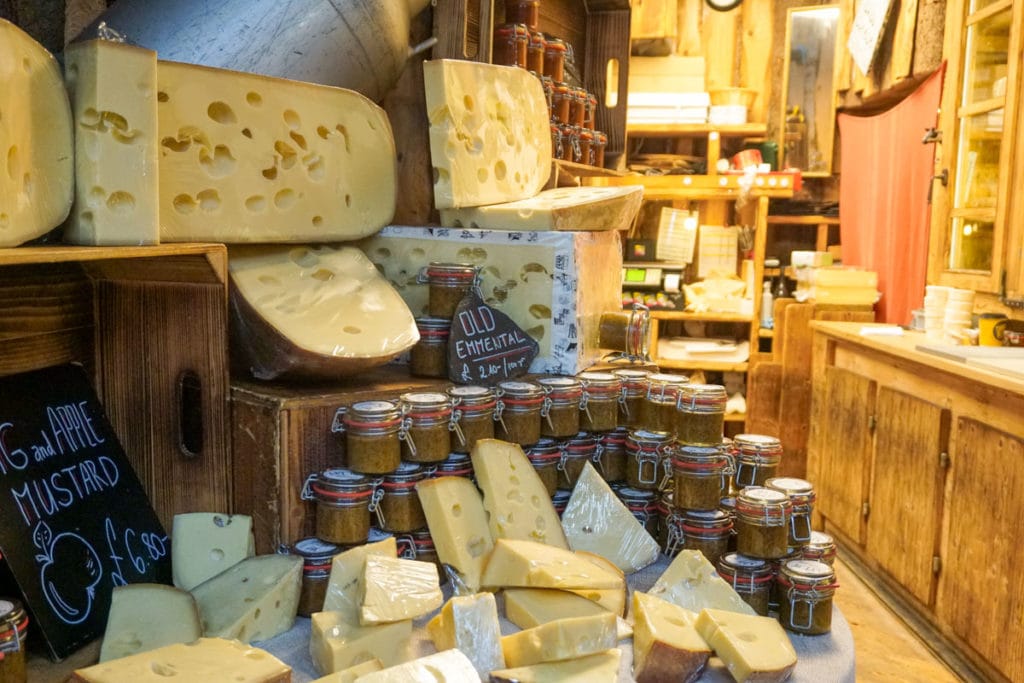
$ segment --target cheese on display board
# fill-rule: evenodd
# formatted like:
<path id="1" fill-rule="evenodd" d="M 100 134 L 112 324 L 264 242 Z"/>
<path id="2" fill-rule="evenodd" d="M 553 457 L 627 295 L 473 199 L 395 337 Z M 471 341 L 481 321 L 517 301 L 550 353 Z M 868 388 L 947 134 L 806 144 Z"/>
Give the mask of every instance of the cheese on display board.
<path id="1" fill-rule="evenodd" d="M 412 632 L 412 620 L 407 620 L 376 625 L 362 625 L 357 618 L 342 611 L 325 611 L 311 614 L 311 631 L 309 651 L 318 672 L 325 675 L 346 669 L 371 659 L 377 658 L 386 666 L 392 666 L 408 659 L 406 651 Z"/>
<path id="2" fill-rule="evenodd" d="M 621 590 L 624 582 L 622 575 L 603 569 L 591 561 L 568 550 L 537 542 L 524 540 L 498 539 L 495 544 L 482 578 L 483 585 L 489 587 L 516 587 L 574 589 L 614 589 Z"/>
<path id="3" fill-rule="evenodd" d="M 440 561 L 454 570 L 471 593 L 481 588 L 481 576 L 494 544 L 487 522 L 487 516 L 480 493 L 472 481 L 463 477 L 450 476 L 427 479 L 417 483 L 416 489 Z"/>
<path id="4" fill-rule="evenodd" d="M 629 229 L 638 214 L 642 200 L 643 188 L 639 186 L 619 187 L 564 187 L 548 189 L 533 197 L 505 203 L 455 209 L 443 209 L 440 213 L 442 225 L 450 227 L 497 230 L 540 231 L 584 231 Z"/>
<path id="5" fill-rule="evenodd" d="M 363 593 L 365 560 L 369 556 L 374 555 L 392 558 L 397 558 L 397 545 L 394 536 L 389 536 L 383 540 L 356 546 L 334 556 L 332 560 L 323 608 L 326 611 L 343 611 L 350 621 L 358 621 L 360 606 L 359 598 Z"/>
<path id="6" fill-rule="evenodd" d="M 599 615 L 566 618 L 554 621 L 509 635 L 502 638 L 502 646 L 506 661 L 510 667 L 528 666 L 534 664 L 572 659 L 614 648 L 618 641 L 616 617 L 609 612 Z"/>
<path id="7" fill-rule="evenodd" d="M 100 663 L 177 643 L 189 643 L 202 636 L 202 628 L 197 607 L 193 596 L 186 591 L 160 584 L 139 583 L 113 587 L 111 604 L 99 657 Z M 154 618 L 154 614 L 159 614 L 161 618 Z"/>
<path id="8" fill-rule="evenodd" d="M 697 614 L 683 608 L 636 590 L 633 594 L 632 614 L 634 619 L 634 631 L 633 648 L 634 664 L 633 673 L 638 683 L 655 683 L 659 681 L 692 681 L 697 679 L 704 669 L 711 654 L 711 649 L 696 628 Z"/>
<path id="9" fill-rule="evenodd" d="M 776 619 L 757 615 L 742 614 L 725 610 L 705 609 L 700 614 L 696 622 L 697 631 L 725 664 L 727 668 L 737 682 L 778 683 L 789 678 L 797 662 L 797 656 L 788 635 Z"/>
<path id="10" fill-rule="evenodd" d="M 367 555 L 365 561 L 360 612 L 361 624 L 368 625 L 413 619 L 427 614 L 442 605 L 443 599 L 437 567 L 434 563 L 401 558 L 393 558 L 380 555 Z"/>
<path id="11" fill-rule="evenodd" d="M 185 590 L 189 590 L 245 559 L 255 555 L 251 516 L 196 512 L 175 515 L 172 525 L 172 572 L 174 585 Z"/>
<path id="12" fill-rule="evenodd" d="M 621 650 L 614 648 L 602 652 L 570 660 L 542 663 L 528 666 L 492 671 L 490 677 L 491 683 L 617 683 L 621 657 Z"/>
<path id="13" fill-rule="evenodd" d="M 449 649 L 389 668 L 362 676 L 358 680 L 363 683 L 465 683 L 480 679 L 468 657 L 458 649 Z"/>
<path id="14" fill-rule="evenodd" d="M 506 667 L 501 645 L 501 630 L 495 598 L 492 593 L 484 592 L 466 596 L 454 596 L 447 601 L 441 611 L 427 625 L 427 630 L 436 648 L 440 651 L 455 648 L 467 656 L 480 676 L 485 679 L 490 671 Z"/>
<path id="15" fill-rule="evenodd" d="M 755 614 L 754 609 L 738 595 L 734 589 L 720 576 L 715 568 L 699 550 L 682 550 L 650 590 L 649 594 L 695 612 L 708 608 L 728 610 L 751 615 Z"/>

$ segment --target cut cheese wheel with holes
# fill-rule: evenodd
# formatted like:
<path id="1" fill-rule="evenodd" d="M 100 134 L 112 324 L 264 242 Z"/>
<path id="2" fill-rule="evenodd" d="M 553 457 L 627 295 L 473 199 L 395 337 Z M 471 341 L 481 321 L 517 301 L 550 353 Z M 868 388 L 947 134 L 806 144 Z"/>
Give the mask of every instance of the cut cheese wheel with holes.
<path id="1" fill-rule="evenodd" d="M 541 191 L 550 176 L 552 156 L 548 110 L 540 80 L 524 69 L 459 60 L 444 59 L 424 62 L 425 89 L 432 165 L 434 170 L 434 195 L 436 209 L 487 205 L 533 197 Z"/>
<path id="2" fill-rule="evenodd" d="M 58 64 L 47 50 L 16 26 L 0 18 L 0 247 L 16 246 L 40 236 L 62 223 L 69 213 L 73 196 L 73 137 L 70 105 Z"/>
<path id="3" fill-rule="evenodd" d="M 160 209 L 162 241 L 214 241 L 226 243 L 344 241 L 371 235 L 391 220 L 395 209 L 397 175 L 394 138 L 384 110 L 355 91 L 161 60 L 158 64 L 158 112 L 160 143 Z"/>
<path id="4" fill-rule="evenodd" d="M 417 342 L 419 335 L 411 312 L 394 289 L 359 249 L 352 247 L 279 245 L 275 246 L 239 246 L 229 249 L 230 296 L 233 351 L 239 362 L 244 362 L 258 379 L 293 378 L 326 378 L 352 375 L 388 361 Z"/>
<path id="5" fill-rule="evenodd" d="M 588 231 L 630 228 L 640 208 L 643 191 L 641 186 L 619 187 L 564 187 L 548 189 L 533 197 L 505 203 L 476 207 L 445 209 L 440 212 L 442 226 L 503 230 L 562 231 Z"/>

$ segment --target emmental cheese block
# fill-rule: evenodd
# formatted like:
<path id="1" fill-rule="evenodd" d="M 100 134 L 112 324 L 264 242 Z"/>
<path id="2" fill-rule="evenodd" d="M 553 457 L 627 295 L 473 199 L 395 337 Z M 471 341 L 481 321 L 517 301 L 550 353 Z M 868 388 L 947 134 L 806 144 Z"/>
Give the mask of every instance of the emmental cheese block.
<path id="1" fill-rule="evenodd" d="M 302 577 L 302 558 L 294 555 L 263 555 L 246 559 L 200 585 L 192 591 L 198 605 L 203 625 L 204 635 L 236 639 L 245 642 L 264 640 L 289 630 L 296 616 Z"/>
<path id="2" fill-rule="evenodd" d="M 370 673 L 382 670 L 384 666 L 379 659 L 374 658 L 337 672 L 326 675 L 312 681 L 312 683 L 353 683 L 361 676 Z"/>
<path id="3" fill-rule="evenodd" d="M 412 631 L 412 621 L 408 620 L 372 626 L 362 626 L 356 618 L 352 618 L 340 611 L 315 612 L 311 617 L 310 653 L 317 671 L 322 675 L 344 670 L 366 661 L 377 658 L 387 667 L 406 661 L 406 650 Z"/>
<path id="4" fill-rule="evenodd" d="M 527 198 L 539 194 L 550 176 L 552 156 L 550 126 L 546 100 L 539 79 L 523 69 L 462 60 L 443 59 L 424 62 L 425 89 L 432 165 L 434 169 L 434 195 L 436 208 L 441 209 L 492 204 Z"/>
<path id="5" fill-rule="evenodd" d="M 440 212 L 442 225 L 463 228 L 529 231 L 584 231 L 629 229 L 636 218 L 642 199 L 643 190 L 641 186 L 617 187 L 565 187 L 548 189 L 533 197 L 505 203 L 455 209 L 445 209 Z"/>
<path id="6" fill-rule="evenodd" d="M 625 616 L 627 604 L 627 584 L 624 573 L 604 557 L 585 551 L 575 551 L 577 556 L 620 578 L 620 583 L 616 588 L 608 589 L 597 589 L 591 588 L 585 589 L 575 588 L 566 590 L 596 603 L 605 609 L 617 615 Z"/>
<path id="7" fill-rule="evenodd" d="M 682 550 L 676 557 L 650 590 L 649 594 L 695 612 L 708 608 L 722 609 L 750 615 L 756 614 L 753 608 L 740 597 L 719 575 L 716 569 L 707 560 L 701 552 L 693 550 Z"/>
<path id="8" fill-rule="evenodd" d="M 470 592 L 479 590 L 484 567 L 494 545 L 487 522 L 487 515 L 479 492 L 471 480 L 461 477 L 438 477 L 417 482 L 416 489 L 440 561 L 454 570 Z"/>
<path id="9" fill-rule="evenodd" d="M 70 679 L 76 683 L 166 683 L 170 680 L 184 681 L 231 681 L 237 683 L 290 683 L 291 669 L 268 652 L 236 641 L 217 638 L 202 638 L 188 644 L 175 644 L 81 669 L 75 671 Z"/>
<path id="10" fill-rule="evenodd" d="M 150 245 L 159 243 L 160 232 L 158 202 L 157 56 L 155 52 L 131 45 L 104 40 L 90 40 L 69 45 L 64 53 L 66 81 L 71 100 L 75 126 L 75 200 L 64 234 L 65 241 L 86 245 Z"/>
<path id="11" fill-rule="evenodd" d="M 638 683 L 656 683 L 662 681 L 691 682 L 700 677 L 711 655 L 711 649 L 695 628 L 698 614 L 638 591 L 633 593 L 632 613 L 634 620 L 633 652 L 634 656 L 633 674 Z"/>
<path id="12" fill-rule="evenodd" d="M 315 246 L 240 246 L 229 249 L 229 269 L 231 284 L 230 309 L 233 350 L 257 379 L 307 378 L 316 379 L 347 376 L 385 363 L 416 343 L 420 339 L 413 316 L 398 294 L 357 247 Z"/>
<path id="13" fill-rule="evenodd" d="M 502 646 L 506 661 L 510 667 L 527 666 L 544 662 L 558 661 L 577 658 L 613 648 L 617 645 L 616 617 L 610 613 L 592 616 L 565 618 L 503 637 Z"/>
<path id="14" fill-rule="evenodd" d="M 16 246 L 43 235 L 64 221 L 70 210 L 73 197 L 74 165 L 72 115 L 67 94 L 57 61 L 45 48 L 12 23 L 0 18 L 0 247 Z"/>
<path id="15" fill-rule="evenodd" d="M 503 592 L 506 618 L 511 622 L 522 629 L 532 628 L 561 618 L 598 615 L 609 611 L 597 603 L 570 592 L 552 589 L 516 589 L 507 589 Z M 632 626 L 620 617 L 617 621 L 617 635 L 620 640 L 632 636 Z"/>
<path id="16" fill-rule="evenodd" d="M 656 561 L 660 552 L 660 545 L 625 506 L 592 465 L 588 462 L 584 466 L 561 518 L 562 526 L 570 546 L 574 550 L 585 550 L 604 557 L 625 573 L 632 573 Z"/>
<path id="17" fill-rule="evenodd" d="M 775 618 L 735 613 L 723 610 L 705 609 L 700 614 L 696 622 L 696 629 L 724 663 L 737 682 L 778 683 L 789 678 L 797 662 L 797 656 L 789 637 Z"/>
<path id="18" fill-rule="evenodd" d="M 621 650 L 615 648 L 599 653 L 571 660 L 542 663 L 528 666 L 492 671 L 490 675 L 490 683 L 614 683 L 619 680 L 619 671 L 621 656 Z"/>
<path id="19" fill-rule="evenodd" d="M 389 668 L 362 676 L 357 680 L 363 683 L 465 683 L 478 679 L 477 673 L 469 659 L 458 649 L 449 649 Z"/>
<path id="20" fill-rule="evenodd" d="M 196 512 L 175 515 L 172 526 L 172 572 L 174 585 L 184 590 L 189 590 L 245 559 L 255 554 L 252 530 L 252 519 L 247 515 L 232 515 L 217 513 Z"/>
<path id="21" fill-rule="evenodd" d="M 519 445 L 495 439 L 480 439 L 474 444 L 471 454 L 475 477 L 483 495 L 483 503 L 492 537 L 496 540 L 505 539 L 534 541 L 565 549 L 569 547 L 558 516 L 544 485 Z"/>
<path id="22" fill-rule="evenodd" d="M 363 580 L 366 556 L 377 555 L 392 558 L 397 558 L 397 545 L 394 537 L 390 536 L 380 541 L 360 545 L 340 553 L 333 558 L 323 607 L 323 611 L 343 611 L 350 621 L 358 623 L 358 617 L 360 605 L 359 599 L 363 592 Z"/>
<path id="23" fill-rule="evenodd" d="M 361 624 L 369 625 L 413 619 L 424 615 L 440 607 L 443 602 L 443 595 L 440 587 L 437 567 L 433 562 L 429 562 L 376 555 L 366 555 L 360 611 Z"/>
<path id="24" fill-rule="evenodd" d="M 454 596 L 447 601 L 438 615 L 427 624 L 427 630 L 436 648 L 440 651 L 456 648 L 469 658 L 478 673 L 484 680 L 490 671 L 506 667 L 501 645 L 501 631 L 494 594 L 485 592 L 467 596 Z"/>
<path id="25" fill-rule="evenodd" d="M 186 591 L 160 584 L 139 583 L 113 587 L 110 608 L 99 657 L 100 663 L 177 643 L 186 643 L 194 641 L 202 636 L 202 628 L 197 607 L 193 596 Z"/>
<path id="26" fill-rule="evenodd" d="M 346 241 L 370 235 L 391 220 L 395 209 L 397 172 L 394 140 L 387 116 L 381 108 L 355 91 L 188 64 L 162 61 L 157 65 L 160 150 L 160 216 L 162 241 L 211 241 L 224 243 Z"/>
<path id="27" fill-rule="evenodd" d="M 567 550 L 532 541 L 499 539 L 495 544 L 482 577 L 482 585 L 489 587 L 517 587 L 575 589 L 622 589 L 622 578 Z"/>

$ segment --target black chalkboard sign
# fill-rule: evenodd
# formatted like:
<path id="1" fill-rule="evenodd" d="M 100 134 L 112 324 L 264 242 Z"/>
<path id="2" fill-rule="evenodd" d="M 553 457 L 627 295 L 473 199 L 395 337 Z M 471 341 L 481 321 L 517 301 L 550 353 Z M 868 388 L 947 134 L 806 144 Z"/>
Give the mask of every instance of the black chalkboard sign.
<path id="1" fill-rule="evenodd" d="M 505 314 L 487 305 L 475 291 L 471 291 L 459 303 L 452 322 L 448 348 L 449 378 L 454 382 L 464 384 L 493 384 L 508 378 L 526 374 L 532 361 L 539 352 L 539 344 Z"/>
<path id="2" fill-rule="evenodd" d="M 113 587 L 136 582 L 171 583 L 169 540 L 120 445 L 84 370 L 74 364 L 0 378 L 0 549 L 53 658 L 60 659 L 104 632 Z"/>

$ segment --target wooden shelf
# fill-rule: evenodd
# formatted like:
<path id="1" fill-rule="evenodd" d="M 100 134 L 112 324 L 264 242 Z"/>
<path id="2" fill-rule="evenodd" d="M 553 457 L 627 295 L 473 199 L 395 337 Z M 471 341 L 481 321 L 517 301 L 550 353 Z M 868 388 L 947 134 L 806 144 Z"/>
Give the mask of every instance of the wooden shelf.
<path id="1" fill-rule="evenodd" d="M 730 125 L 692 124 L 660 123 L 631 123 L 627 121 L 627 135 L 650 137 L 674 137 L 708 135 L 716 132 L 722 137 L 764 137 L 767 132 L 767 125 L 763 123 L 753 123 Z"/>
<path id="2" fill-rule="evenodd" d="M 767 225 L 802 225 L 807 226 L 830 225 L 839 225 L 840 221 L 839 217 L 800 215 L 769 215 L 767 218 Z"/>
<path id="3" fill-rule="evenodd" d="M 708 313 L 699 313 L 676 311 L 652 310 L 650 313 L 651 318 L 658 320 L 673 321 L 691 321 L 724 322 L 749 323 L 752 321 L 752 316 L 744 314 L 707 312 Z"/>
<path id="4" fill-rule="evenodd" d="M 744 177 L 740 174 L 725 174 L 721 175 L 662 175 L 658 176 L 628 175 L 617 177 L 589 177 L 580 179 L 584 185 L 602 186 L 641 185 L 644 189 L 644 200 L 733 200 L 739 197 L 742 191 L 740 180 Z M 795 175 L 786 173 L 757 174 L 750 194 L 754 197 L 785 198 L 792 197 Z"/>
<path id="5" fill-rule="evenodd" d="M 132 246 L 98 247 L 63 245 L 25 246 L 0 249 L 0 266 L 22 266 L 49 263 L 80 263 L 91 274 L 129 280 L 138 279 L 179 282 L 226 283 L 227 254 L 225 245 L 209 243 L 174 243 L 151 246 Z"/>
<path id="6" fill-rule="evenodd" d="M 694 360 L 686 360 L 684 361 L 658 358 L 654 361 L 662 370 L 701 370 L 713 372 L 737 372 L 742 373 L 747 371 L 749 366 L 749 362 L 732 363 L 734 362 L 721 362 Z"/>

